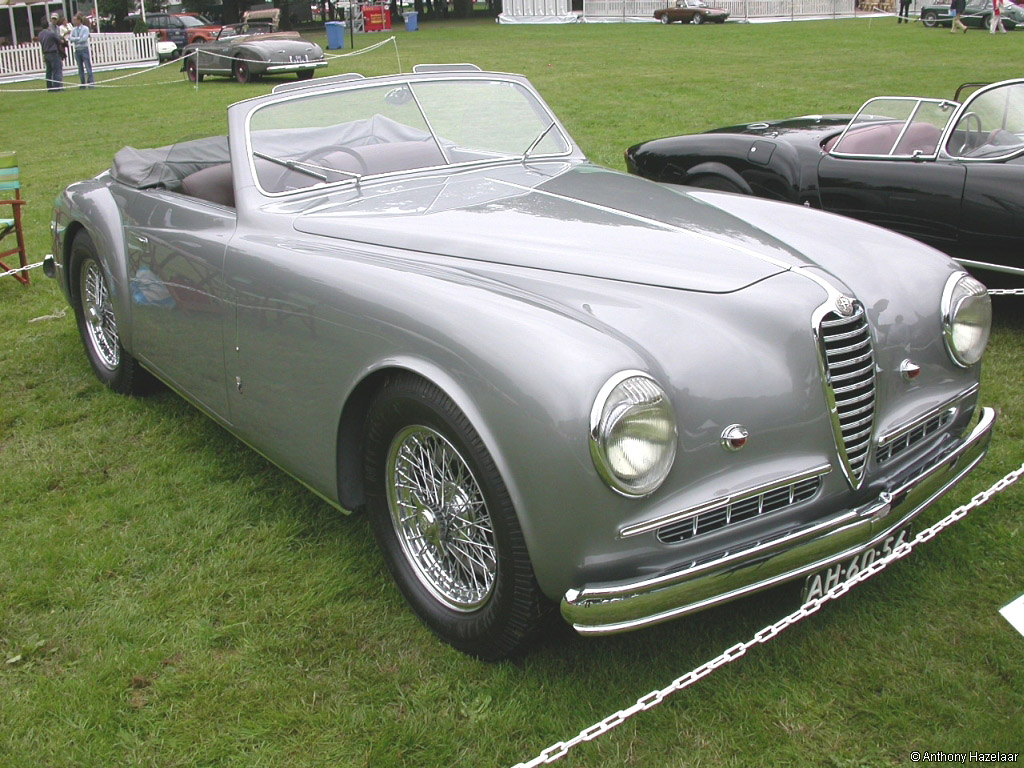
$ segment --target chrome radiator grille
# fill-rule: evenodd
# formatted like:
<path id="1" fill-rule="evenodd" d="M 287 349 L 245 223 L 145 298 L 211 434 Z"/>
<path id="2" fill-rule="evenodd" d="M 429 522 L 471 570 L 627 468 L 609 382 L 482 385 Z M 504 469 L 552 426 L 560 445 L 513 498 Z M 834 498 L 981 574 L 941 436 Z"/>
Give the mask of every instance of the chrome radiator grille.
<path id="1" fill-rule="evenodd" d="M 844 469 L 851 484 L 857 488 L 862 482 L 868 458 L 874 419 L 875 401 L 874 361 L 870 335 L 863 307 L 855 303 L 852 314 L 846 318 L 834 311 L 826 314 L 819 324 L 819 336 L 827 399 L 831 410 L 836 443 Z"/>

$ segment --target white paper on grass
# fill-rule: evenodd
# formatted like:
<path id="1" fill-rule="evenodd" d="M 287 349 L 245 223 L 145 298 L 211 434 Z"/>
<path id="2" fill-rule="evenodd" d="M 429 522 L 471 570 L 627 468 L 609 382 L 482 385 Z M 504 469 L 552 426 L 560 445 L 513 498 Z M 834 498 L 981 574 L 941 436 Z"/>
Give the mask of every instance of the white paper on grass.
<path id="1" fill-rule="evenodd" d="M 1024 636 L 1024 593 L 1022 595 L 999 610 L 1000 612 L 1007 621 L 1019 632 Z"/>

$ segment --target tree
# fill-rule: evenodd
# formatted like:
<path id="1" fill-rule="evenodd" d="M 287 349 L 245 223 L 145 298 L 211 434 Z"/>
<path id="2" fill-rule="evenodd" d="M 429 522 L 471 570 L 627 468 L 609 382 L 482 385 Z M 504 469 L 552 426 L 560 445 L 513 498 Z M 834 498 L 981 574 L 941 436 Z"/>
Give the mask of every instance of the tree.
<path id="1" fill-rule="evenodd" d="M 226 10 L 227 2 L 222 5 L 221 0 L 183 0 L 182 5 L 185 10 L 192 13 L 197 13 L 211 19 L 218 18 Z M 237 0 L 235 0 L 234 4 L 237 14 Z"/>
<path id="2" fill-rule="evenodd" d="M 126 20 L 129 13 L 134 8 L 134 2 L 131 9 L 129 6 L 129 0 L 99 0 L 98 7 L 100 16 L 109 16 L 114 18 L 114 28 L 120 31 L 131 31 L 129 26 Z"/>

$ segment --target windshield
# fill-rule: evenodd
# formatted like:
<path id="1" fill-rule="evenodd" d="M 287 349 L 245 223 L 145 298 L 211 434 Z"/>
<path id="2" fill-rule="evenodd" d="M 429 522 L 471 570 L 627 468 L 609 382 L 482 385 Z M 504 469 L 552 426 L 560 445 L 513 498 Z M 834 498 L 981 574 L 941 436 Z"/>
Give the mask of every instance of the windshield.
<path id="1" fill-rule="evenodd" d="M 184 15 L 176 17 L 182 22 L 183 26 L 190 28 L 193 27 L 206 26 L 210 26 L 211 22 L 203 17 Z"/>
<path id="2" fill-rule="evenodd" d="M 256 109 L 249 117 L 249 143 L 260 188 L 273 194 L 319 185 L 357 180 L 363 177 L 459 164 L 531 159 L 569 154 L 573 148 L 548 110 L 529 89 L 508 80 L 474 78 L 395 83 L 303 94 Z"/>
<path id="3" fill-rule="evenodd" d="M 951 156 L 976 159 L 990 159 L 1014 154 L 1024 148 L 1024 82 L 1017 82 L 979 93 L 967 103 L 947 142 L 946 149 Z"/>
<path id="4" fill-rule="evenodd" d="M 895 157 L 935 156 L 942 133 L 958 105 L 952 101 L 905 98 L 881 97 L 867 102 L 855 116 L 839 139 L 829 150 L 833 154 L 850 156 Z"/>

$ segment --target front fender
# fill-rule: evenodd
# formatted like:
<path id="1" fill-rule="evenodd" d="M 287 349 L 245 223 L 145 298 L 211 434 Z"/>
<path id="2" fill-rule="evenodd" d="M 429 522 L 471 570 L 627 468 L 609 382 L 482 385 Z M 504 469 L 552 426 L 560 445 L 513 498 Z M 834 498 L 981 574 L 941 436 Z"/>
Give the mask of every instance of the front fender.
<path id="1" fill-rule="evenodd" d="M 746 194 L 793 203 L 803 203 L 806 198 L 803 181 L 805 173 L 799 150 L 787 142 L 753 135 L 731 134 L 698 134 L 654 140 L 631 147 L 626 154 L 627 167 L 631 172 L 657 181 L 709 188 L 726 189 L 735 188 Z M 724 186 L 715 182 L 726 181 Z M 816 199 L 810 203 L 817 207 Z"/>
<path id="2" fill-rule="evenodd" d="M 104 180 L 105 174 L 95 179 L 70 185 L 56 199 L 53 215 L 54 250 L 56 277 L 67 300 L 71 303 L 73 299 L 74 265 L 70 263 L 72 242 L 80 231 L 87 232 L 95 245 L 101 266 L 105 272 L 118 327 L 130 328 L 131 310 L 131 297 L 122 220 L 118 204 Z M 127 351 L 133 353 L 130 334 L 124 334 L 120 340 Z"/>

